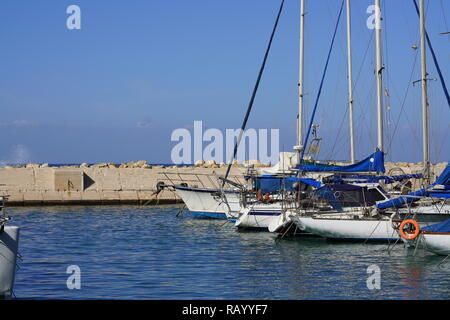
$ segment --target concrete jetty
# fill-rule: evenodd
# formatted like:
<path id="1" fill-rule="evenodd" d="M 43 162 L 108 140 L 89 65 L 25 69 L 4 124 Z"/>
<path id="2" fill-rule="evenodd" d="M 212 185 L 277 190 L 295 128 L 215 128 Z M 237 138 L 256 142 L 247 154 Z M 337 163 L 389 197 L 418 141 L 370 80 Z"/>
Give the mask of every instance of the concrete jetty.
<path id="1" fill-rule="evenodd" d="M 137 162 L 132 164 L 118 166 L 111 163 L 105 164 L 58 167 L 51 167 L 47 165 L 29 164 L 25 166 L 17 167 L 6 166 L 0 168 L 0 195 L 9 195 L 8 206 L 63 205 L 90 205 L 113 204 L 170 204 L 182 202 L 181 200 L 173 191 L 165 190 L 155 195 L 157 183 L 162 181 L 167 184 L 178 183 L 182 180 L 190 181 L 189 185 L 195 185 L 207 187 L 215 187 L 216 180 L 206 176 L 214 174 L 221 175 L 225 173 L 226 167 L 218 165 L 182 167 L 152 166 L 144 162 Z M 234 166 L 231 171 L 232 175 L 242 176 L 245 168 Z"/>
<path id="2" fill-rule="evenodd" d="M 226 165 L 213 162 L 199 162 L 194 166 L 179 167 L 173 166 L 151 166 L 145 160 L 119 165 L 108 163 L 92 165 L 83 164 L 79 166 L 53 167 L 46 164 L 31 164 L 16 167 L 8 166 L 0 167 L 0 195 L 9 195 L 8 206 L 63 205 L 137 204 L 172 204 L 181 202 L 181 200 L 174 192 L 167 190 L 160 192 L 156 197 L 157 183 L 162 181 L 168 184 L 187 181 L 188 185 L 209 188 L 217 186 L 217 179 L 214 179 L 214 175 L 225 175 Z M 407 174 L 421 172 L 421 164 L 403 163 L 386 163 L 386 171 L 398 174 L 402 172 Z M 243 182 L 243 174 L 246 170 L 245 166 L 237 163 L 232 168 L 231 173 L 233 180 Z M 432 170 L 435 176 L 440 175 L 447 163 L 440 163 L 432 166 Z M 413 189 L 419 189 L 424 182 L 417 180 L 413 182 Z M 255 167 L 267 167 L 267 166 L 254 161 Z"/>

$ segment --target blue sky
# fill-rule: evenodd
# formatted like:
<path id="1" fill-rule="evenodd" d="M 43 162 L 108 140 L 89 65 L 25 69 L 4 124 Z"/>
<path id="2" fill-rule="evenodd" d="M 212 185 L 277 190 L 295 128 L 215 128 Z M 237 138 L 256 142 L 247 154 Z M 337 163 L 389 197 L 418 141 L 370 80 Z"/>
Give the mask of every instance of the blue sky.
<path id="1" fill-rule="evenodd" d="M 175 143 L 170 141 L 171 132 L 177 128 L 190 128 L 195 120 L 202 120 L 204 128 L 239 128 L 242 121 L 279 5 L 276 0 L 199 0 L 135 1 L 77 0 L 5 0 L 0 3 L 0 102 L 2 113 L 0 123 L 0 162 L 76 163 L 85 162 L 122 162 L 144 159 L 154 163 L 170 163 L 170 152 Z M 385 67 L 384 84 L 389 94 L 385 119 L 387 160 L 404 161 L 421 161 L 421 117 L 420 84 L 413 86 L 409 83 L 420 78 L 420 52 L 410 47 L 419 43 L 418 19 L 411 0 L 390 0 L 383 3 L 383 46 Z M 287 0 L 248 126 L 252 128 L 280 128 L 280 149 L 290 152 L 295 142 L 295 122 L 297 103 L 299 0 Z M 354 0 L 352 7 L 356 135 L 357 158 L 363 158 L 376 147 L 375 92 L 373 31 L 366 27 L 368 0 Z M 320 157 L 324 159 L 348 159 L 348 138 L 346 116 L 346 48 L 345 27 L 343 19 L 337 37 L 316 119 L 323 142 Z M 307 5 L 305 51 L 305 100 L 308 118 L 313 106 L 341 0 L 309 0 Z M 450 112 L 438 81 L 431 81 L 429 90 L 431 114 L 431 157 L 433 162 L 449 161 Z M 450 68 L 450 37 L 439 33 L 450 30 L 450 2 L 443 0 L 427 1 L 427 28 L 448 84 Z M 66 9 L 71 3 L 81 7 L 81 30 L 68 30 L 66 26 Z M 438 77 L 430 56 L 428 66 L 431 79 Z"/>

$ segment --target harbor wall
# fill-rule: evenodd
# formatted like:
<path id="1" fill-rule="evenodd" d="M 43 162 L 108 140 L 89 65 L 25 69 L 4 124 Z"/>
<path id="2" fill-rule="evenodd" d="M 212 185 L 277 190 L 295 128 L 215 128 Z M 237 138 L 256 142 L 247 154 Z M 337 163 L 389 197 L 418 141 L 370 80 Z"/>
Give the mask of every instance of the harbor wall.
<path id="1" fill-rule="evenodd" d="M 8 206 L 61 205 L 89 205 L 112 204 L 172 204 L 181 202 L 180 198 L 173 191 L 164 190 L 155 195 L 157 183 L 161 181 L 167 184 L 189 181 L 189 185 L 203 187 L 214 188 L 218 181 L 209 175 L 215 174 L 220 175 L 225 173 L 226 168 L 188 167 L 169 167 L 157 166 L 120 168 L 110 164 L 106 165 L 58 167 L 45 167 L 33 164 L 22 167 L 0 167 L 0 195 L 9 195 Z M 241 176 L 245 168 L 233 167 L 230 174 Z"/>
<path id="2" fill-rule="evenodd" d="M 156 194 L 157 183 L 162 181 L 167 184 L 185 182 L 190 186 L 194 186 L 210 188 L 218 186 L 218 181 L 213 175 L 224 175 L 226 169 L 225 165 L 203 163 L 188 167 L 162 166 L 152 166 L 144 162 L 138 162 L 127 165 L 103 164 L 60 167 L 51 167 L 47 165 L 30 164 L 22 167 L 0 167 L 0 195 L 9 195 L 8 205 L 13 206 L 23 205 L 27 206 L 42 205 L 80 205 L 121 204 L 171 204 L 180 203 L 181 199 L 173 191 L 164 190 Z M 421 165 L 410 163 L 386 163 L 387 174 L 416 173 L 421 172 Z M 237 182 L 244 182 L 243 175 L 246 169 L 243 165 L 236 164 L 232 168 L 230 177 Z M 445 169 L 446 163 L 440 163 L 432 166 L 433 176 L 437 176 Z M 413 180 L 413 190 L 418 189 L 425 184 L 422 180 Z"/>

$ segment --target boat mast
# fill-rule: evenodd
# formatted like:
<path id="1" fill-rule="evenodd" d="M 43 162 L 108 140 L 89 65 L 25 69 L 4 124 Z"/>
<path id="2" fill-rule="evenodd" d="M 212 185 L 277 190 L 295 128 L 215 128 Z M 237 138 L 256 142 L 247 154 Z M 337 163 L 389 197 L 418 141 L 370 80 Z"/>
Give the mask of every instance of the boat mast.
<path id="1" fill-rule="evenodd" d="M 425 39 L 426 35 L 425 22 L 425 7 L 424 0 L 420 0 L 420 32 L 421 54 L 421 70 L 422 104 L 422 115 L 423 137 L 423 164 L 424 178 L 428 185 L 430 182 L 430 160 L 429 155 L 430 151 L 429 146 L 429 108 L 427 96 L 427 77 L 426 54 L 426 44 Z"/>
<path id="2" fill-rule="evenodd" d="M 355 163 L 355 157 L 354 138 L 353 115 L 353 92 L 352 69 L 352 59 L 351 36 L 351 23 L 350 0 L 346 0 L 347 22 L 347 39 L 348 73 L 348 99 L 349 121 L 349 125 L 350 147 L 350 159 L 352 164 Z"/>
<path id="3" fill-rule="evenodd" d="M 301 155 L 304 148 L 303 143 L 303 131 L 302 120 L 303 116 L 304 80 L 304 27 L 305 5 L 305 0 L 300 0 L 300 39 L 299 62 L 299 72 L 298 95 L 298 105 L 297 128 L 297 144 L 294 148 L 297 152 L 297 164 L 300 164 Z"/>
<path id="4" fill-rule="evenodd" d="M 375 0 L 375 18 L 376 52 L 376 58 L 377 96 L 377 131 L 378 149 L 382 152 L 384 149 L 383 124 L 383 103 L 382 80 L 382 75 L 383 67 L 382 63 L 381 40 L 381 0 Z"/>

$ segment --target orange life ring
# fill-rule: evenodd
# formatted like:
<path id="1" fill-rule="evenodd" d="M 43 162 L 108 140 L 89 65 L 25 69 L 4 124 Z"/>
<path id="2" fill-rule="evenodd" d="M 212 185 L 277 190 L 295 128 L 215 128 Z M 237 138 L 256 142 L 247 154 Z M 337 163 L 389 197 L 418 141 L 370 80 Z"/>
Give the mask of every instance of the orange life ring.
<path id="1" fill-rule="evenodd" d="M 411 219 L 406 219 L 408 220 L 405 220 L 401 223 L 399 228 L 400 236 L 405 239 L 407 240 L 411 240 L 416 239 L 420 232 L 420 227 L 418 223 L 416 221 Z M 404 228 L 407 224 L 412 224 L 414 227 L 415 228 L 414 233 L 405 233 Z"/>

